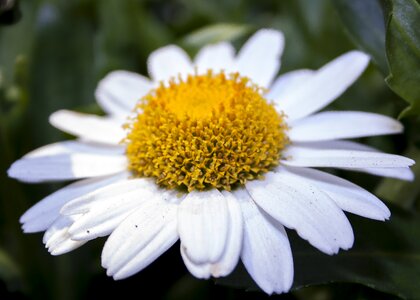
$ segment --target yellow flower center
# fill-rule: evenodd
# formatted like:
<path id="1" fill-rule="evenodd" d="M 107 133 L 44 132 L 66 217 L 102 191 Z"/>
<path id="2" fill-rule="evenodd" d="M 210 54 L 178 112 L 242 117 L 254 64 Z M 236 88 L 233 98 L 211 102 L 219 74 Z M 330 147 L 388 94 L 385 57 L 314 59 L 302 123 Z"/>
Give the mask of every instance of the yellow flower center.
<path id="1" fill-rule="evenodd" d="M 167 85 L 162 84 L 144 97 L 136 106 L 137 115 L 125 126 L 130 130 L 125 141 L 127 148 L 126 153 L 129 160 L 129 168 L 137 177 L 154 177 L 159 185 L 172 189 L 176 188 L 192 190 L 200 190 L 211 188 L 229 190 L 250 180 L 260 178 L 263 174 L 279 164 L 282 150 L 288 142 L 285 132 L 287 128 L 283 115 L 276 112 L 275 108 L 263 98 L 263 90 L 255 85 L 251 84 L 250 80 L 236 73 L 228 75 L 224 73 L 214 74 L 210 71 L 204 75 L 191 75 L 185 80 L 173 80 Z"/>

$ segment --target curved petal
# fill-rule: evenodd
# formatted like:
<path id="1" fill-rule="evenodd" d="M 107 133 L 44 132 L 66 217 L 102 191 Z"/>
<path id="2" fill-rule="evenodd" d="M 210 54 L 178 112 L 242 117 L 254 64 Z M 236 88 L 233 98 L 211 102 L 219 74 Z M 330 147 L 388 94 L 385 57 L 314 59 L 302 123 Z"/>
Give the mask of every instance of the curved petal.
<path id="1" fill-rule="evenodd" d="M 173 245 L 178 240 L 176 210 L 177 206 L 163 201 L 150 200 L 143 203 L 113 231 L 105 244 L 102 255 L 102 263 L 103 267 L 107 268 L 107 274 L 117 280 L 128 277 L 140 271 L 146 267 Z"/>
<path id="2" fill-rule="evenodd" d="M 241 258 L 249 274 L 262 290 L 268 294 L 288 292 L 291 287 L 293 280 L 293 259 L 288 238 L 283 226 L 261 211 L 258 208 L 250 197 L 246 190 L 240 189 L 234 192 L 234 195 L 239 202 L 242 210 L 244 222 L 244 234 Z"/>
<path id="3" fill-rule="evenodd" d="M 117 181 L 118 181 L 128 178 L 128 173 L 116 174 L 118 175 L 87 179 L 73 183 L 51 194 L 40 201 L 30 208 L 21 216 L 20 220 L 24 233 L 30 233 L 37 232 L 46 230 L 59 216 L 61 207 L 72 200 L 85 194 Z"/>
<path id="4" fill-rule="evenodd" d="M 8 171 L 8 176 L 26 182 L 36 182 L 53 181 L 70 180 L 109 175 L 125 171 L 127 168 L 127 158 L 123 155 L 104 155 L 79 152 L 64 154 L 60 154 L 30 158 L 23 158 L 14 162 Z"/>
<path id="5" fill-rule="evenodd" d="M 98 144 L 85 142 L 76 140 L 68 141 L 54 143 L 43 146 L 32 151 L 26 154 L 23 158 L 35 158 L 51 156 L 59 154 L 86 153 L 88 154 L 109 155 L 124 155 L 125 148 L 121 146 Z"/>
<path id="6" fill-rule="evenodd" d="M 290 124 L 291 128 L 288 133 L 288 136 L 292 142 L 306 142 L 330 140 L 341 139 L 365 137 L 371 136 L 393 134 L 400 133 L 404 130 L 402 124 L 396 120 L 386 116 L 378 114 L 364 112 L 334 111 L 329 112 L 322 112 L 297 121 Z"/>
<path id="7" fill-rule="evenodd" d="M 362 188 L 344 179 L 315 169 L 304 168 L 282 167 L 282 172 L 287 171 L 301 177 L 307 182 L 316 186 L 325 193 L 343 210 L 360 216 L 377 220 L 384 220 L 390 218 L 390 212 L 386 205 L 375 196 Z"/>
<path id="8" fill-rule="evenodd" d="M 143 202 L 156 198 L 157 193 L 160 193 L 155 183 L 148 179 L 139 178 L 110 185 L 86 196 L 81 197 L 68 203 L 61 211 L 73 214 L 83 212 L 83 215 L 77 219 L 69 229 L 69 233 L 74 240 L 89 240 L 108 235 L 129 215 Z"/>
<path id="9" fill-rule="evenodd" d="M 342 169 L 346 170 L 357 171 L 379 176 L 395 178 L 403 180 L 410 181 L 414 180 L 414 174 L 409 167 L 404 167 L 382 168 L 377 167 L 373 168 L 347 168 L 343 167 Z M 306 145 L 314 147 L 318 149 L 329 149 L 346 150 L 367 151 L 380 153 L 384 153 L 377 149 L 369 146 L 351 141 L 340 141 L 328 141 L 312 143 L 306 143 Z"/>
<path id="10" fill-rule="evenodd" d="M 155 82 L 163 81 L 166 82 L 172 78 L 176 78 L 179 74 L 184 78 L 189 74 L 194 74 L 193 66 L 189 57 L 184 50 L 174 45 L 170 45 L 165 47 L 160 48 L 151 53 L 148 60 L 148 68 L 150 76 L 154 79 Z"/>
<path id="11" fill-rule="evenodd" d="M 199 74 L 205 73 L 209 70 L 211 70 L 216 73 L 217 73 L 223 70 L 228 73 L 232 71 L 234 60 L 235 50 L 231 44 L 226 42 L 216 44 L 212 45 L 208 45 L 202 48 L 198 53 L 195 58 L 195 65 Z"/>
<path id="12" fill-rule="evenodd" d="M 354 169 L 342 168 L 342 169 L 346 170 L 357 171 L 374 175 L 382 177 L 396 178 L 397 179 L 408 181 L 413 181 L 415 177 L 415 176 L 412 170 L 408 167 L 403 167 L 401 168 L 352 168 Z"/>
<path id="13" fill-rule="evenodd" d="M 121 120 L 126 119 L 135 106 L 138 101 L 152 89 L 153 85 L 149 79 L 139 74 L 127 71 L 119 70 L 111 72 L 100 81 L 96 89 L 95 94 L 98 103 L 105 112 Z"/>
<path id="14" fill-rule="evenodd" d="M 95 206 L 76 220 L 71 226 L 68 231 L 72 239 L 76 241 L 86 241 L 109 235 L 115 228 L 139 206 L 144 199 L 140 198 L 138 193 L 127 195 L 123 198 L 119 199 L 108 199 Z"/>
<path id="15" fill-rule="evenodd" d="M 211 264 L 209 263 L 198 264 L 193 262 L 186 253 L 186 248 L 181 245 L 180 250 L 181 256 L 186 267 L 191 274 L 195 277 L 201 279 L 206 279 L 210 278 L 211 274 Z"/>
<path id="16" fill-rule="evenodd" d="M 49 119 L 50 124 L 60 130 L 78 137 L 84 140 L 100 143 L 115 144 L 117 145 L 125 138 L 126 134 L 122 127 L 122 124 L 114 120 L 105 117 L 95 116 L 97 115 L 84 114 L 66 110 L 59 110 L 51 115 Z"/>
<path id="17" fill-rule="evenodd" d="M 301 85 L 305 83 L 308 79 L 312 77 L 315 71 L 308 69 L 300 69 L 285 73 L 281 75 L 274 81 L 265 97 L 265 98 L 270 100 L 277 99 L 275 100 L 284 99 L 287 94 L 292 92 Z M 275 101 L 275 105 L 280 107 L 282 106 Z"/>
<path id="18" fill-rule="evenodd" d="M 284 153 L 284 158 L 281 162 L 286 165 L 290 166 L 307 167 L 326 167 L 358 169 L 359 168 L 402 168 L 410 166 L 414 164 L 414 161 L 408 158 L 402 156 L 390 154 L 367 151 L 324 149 L 319 149 L 313 146 L 307 145 L 303 146 L 299 145 L 294 145 L 288 147 Z"/>
<path id="19" fill-rule="evenodd" d="M 190 259 L 197 264 L 214 263 L 218 262 L 222 255 L 225 247 L 228 236 L 229 218 L 227 204 L 224 196 L 216 189 L 200 192 L 194 191 L 189 193 L 179 206 L 178 215 L 178 229 L 182 246 Z"/>
<path id="20" fill-rule="evenodd" d="M 256 203 L 268 214 L 285 226 L 292 229 L 296 229 L 297 233 L 304 239 L 309 241 L 313 246 L 330 255 L 338 252 L 340 248 L 345 249 L 349 249 L 353 244 L 354 238 L 352 229 L 350 224 L 343 212 L 329 197 L 315 186 L 298 177 L 286 172 L 276 173 L 267 173 L 264 180 L 255 180 L 246 183 L 246 188 Z"/>
<path id="21" fill-rule="evenodd" d="M 59 216 L 56 220 L 49 228 L 44 234 L 43 241 L 45 245 L 49 252 L 53 255 L 59 255 L 67 253 L 81 246 L 87 242 L 81 241 L 73 241 L 68 233 L 68 228 L 74 221 L 78 216 L 70 216 L 72 217 L 64 216 Z"/>
<path id="22" fill-rule="evenodd" d="M 222 193 L 226 200 L 229 212 L 229 222 L 228 235 L 224 251 L 220 259 L 215 263 L 208 263 L 198 264 L 191 260 L 186 252 L 186 248 L 181 245 L 181 255 L 187 268 L 195 277 L 200 278 L 219 277 L 226 276 L 231 273 L 236 266 L 240 257 L 243 234 L 243 220 L 240 206 L 236 198 L 231 193 L 224 191 Z"/>
<path id="23" fill-rule="evenodd" d="M 63 206 L 60 212 L 61 214 L 66 215 L 83 214 L 88 212 L 96 206 L 101 206 L 101 204 L 110 201 L 110 202 L 123 200 L 127 196 L 131 196 L 137 192 L 138 198 L 152 199 L 161 193 L 163 193 L 154 182 L 152 179 L 140 178 L 136 178 L 113 183 L 74 199 Z"/>
<path id="24" fill-rule="evenodd" d="M 370 58 L 364 53 L 357 51 L 351 51 L 341 56 L 330 62 L 317 71 L 303 84 L 296 87 L 288 93 L 281 96 L 284 98 L 276 98 L 275 101 L 278 105 L 280 109 L 284 111 L 288 117 L 290 121 L 296 120 L 307 116 L 325 107 L 342 94 L 362 73 L 367 66 Z"/>
<path id="25" fill-rule="evenodd" d="M 229 212 L 229 229 L 228 236 L 224 252 L 220 260 L 215 264 L 211 264 L 211 273 L 213 277 L 221 277 L 229 275 L 233 271 L 237 264 L 239 260 L 242 246 L 243 234 L 243 218 L 240 205 L 237 199 L 229 192 L 223 191 L 222 193 L 226 200 Z"/>
<path id="26" fill-rule="evenodd" d="M 279 31 L 271 29 L 262 29 L 255 33 L 243 46 L 238 53 L 235 65 L 235 69 L 243 76 L 249 77 L 253 82 L 263 87 L 269 87 L 280 67 L 280 57 L 284 48 L 284 35 Z"/>

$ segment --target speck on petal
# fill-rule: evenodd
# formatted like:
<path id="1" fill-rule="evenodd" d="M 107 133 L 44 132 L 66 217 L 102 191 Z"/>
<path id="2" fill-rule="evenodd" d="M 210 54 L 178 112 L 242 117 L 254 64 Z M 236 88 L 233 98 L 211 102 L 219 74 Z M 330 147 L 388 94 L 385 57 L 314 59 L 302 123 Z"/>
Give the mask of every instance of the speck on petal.
<path id="1" fill-rule="evenodd" d="M 29 209 L 21 216 L 20 221 L 23 224 L 22 227 L 25 233 L 32 233 L 46 230 L 54 221 L 59 215 L 61 207 L 72 200 L 85 194 L 117 181 L 127 178 L 128 174 L 124 172 L 116 175 L 95 178 L 91 178 L 75 182 L 55 192 L 41 200 Z"/>
<path id="2" fill-rule="evenodd" d="M 264 211 L 285 226 L 292 229 L 296 229 L 297 233 L 304 239 L 309 241 L 312 245 L 327 254 L 336 254 L 340 248 L 345 249 L 349 249 L 353 244 L 354 238 L 352 229 L 350 224 L 343 212 L 328 196 L 316 187 L 298 176 L 287 172 L 271 173 L 266 174 L 264 180 L 257 180 L 246 183 L 246 188 L 249 192 L 252 198 Z"/>
<path id="3" fill-rule="evenodd" d="M 107 268 L 107 274 L 117 280 L 128 277 L 140 271 L 146 267 L 174 244 L 178 240 L 176 210 L 176 205 L 161 201 L 152 200 L 145 202 L 140 206 L 116 228 L 110 236 L 105 244 L 102 255 L 102 263 L 103 267 Z"/>
<path id="4" fill-rule="evenodd" d="M 280 167 L 281 172 L 290 172 L 295 175 L 299 176 L 307 182 L 313 184 L 325 193 L 343 210 L 360 216 L 377 220 L 384 220 L 389 218 L 390 212 L 386 205 L 375 196 L 362 188 L 346 180 L 328 173 L 313 169 L 298 167 Z"/>

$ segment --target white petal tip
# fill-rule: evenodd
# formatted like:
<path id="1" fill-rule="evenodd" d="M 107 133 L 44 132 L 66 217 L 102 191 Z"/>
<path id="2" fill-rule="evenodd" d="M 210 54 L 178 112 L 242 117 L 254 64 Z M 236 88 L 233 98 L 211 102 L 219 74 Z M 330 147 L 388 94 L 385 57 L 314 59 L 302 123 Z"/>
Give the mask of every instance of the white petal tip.
<path id="1" fill-rule="evenodd" d="M 108 272 L 107 270 L 107 275 L 111 277 L 116 281 L 125 279 L 129 277 L 130 275 L 131 277 L 131 275 L 123 273 L 116 271 L 118 272 Z"/>
<path id="2" fill-rule="evenodd" d="M 49 253 L 54 256 L 58 256 L 62 254 L 65 254 L 60 252 L 59 251 L 53 250 L 48 250 Z"/>
<path id="3" fill-rule="evenodd" d="M 59 120 L 64 117 L 65 118 L 68 112 L 67 110 L 60 110 L 53 112 L 49 117 L 49 122 L 52 126 L 57 127 L 57 124 L 59 124 Z"/>
<path id="4" fill-rule="evenodd" d="M 278 42 L 276 43 L 282 43 L 284 40 L 284 34 L 280 31 L 275 29 L 269 28 L 264 28 L 260 30 L 256 33 L 259 34 L 264 35 L 272 39 L 274 39 Z"/>
<path id="5" fill-rule="evenodd" d="M 18 160 L 11 165 L 7 171 L 7 173 L 8 177 L 16 179 L 20 179 L 19 178 L 18 174 L 22 172 L 18 172 L 18 168 L 19 164 L 18 165 L 19 160 Z"/>
<path id="6" fill-rule="evenodd" d="M 127 276 L 125 276 L 119 275 L 118 273 L 112 276 L 114 280 L 119 281 L 117 280 L 121 280 L 127 278 Z"/>
<path id="7" fill-rule="evenodd" d="M 23 224 L 21 228 L 22 228 L 23 233 L 28 234 L 35 233 L 43 231 L 43 230 L 35 228 L 34 228 L 27 223 Z"/>
<path id="8" fill-rule="evenodd" d="M 351 51 L 346 54 L 351 57 L 354 61 L 360 63 L 360 65 L 364 65 L 366 66 L 368 65 L 370 60 L 370 56 L 367 54 L 363 52 L 355 50 Z"/>
<path id="9" fill-rule="evenodd" d="M 72 247 L 62 247 L 58 246 L 56 247 L 52 247 L 48 248 L 48 251 L 51 255 L 55 256 L 59 256 L 60 255 L 65 254 L 75 249 Z"/>

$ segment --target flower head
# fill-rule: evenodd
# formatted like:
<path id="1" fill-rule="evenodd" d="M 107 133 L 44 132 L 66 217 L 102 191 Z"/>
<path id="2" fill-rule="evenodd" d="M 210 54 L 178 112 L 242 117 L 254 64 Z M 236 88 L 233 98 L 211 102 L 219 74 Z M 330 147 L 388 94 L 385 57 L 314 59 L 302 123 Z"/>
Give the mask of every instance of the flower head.
<path id="1" fill-rule="evenodd" d="M 175 46 L 162 47 L 150 55 L 148 66 L 152 80 L 140 75 L 124 71 L 113 71 L 99 83 L 96 94 L 98 102 L 108 115 L 104 117 L 59 110 L 49 118 L 52 125 L 79 138 L 74 141 L 60 142 L 35 150 L 13 164 L 9 170 L 9 176 L 29 182 L 81 179 L 44 198 L 20 218 L 25 232 L 45 231 L 44 242 L 53 255 L 66 253 L 97 237 L 110 235 L 103 249 L 102 264 L 115 279 L 127 278 L 145 268 L 180 239 L 181 255 L 189 271 L 198 278 L 220 277 L 230 274 L 240 258 L 254 281 L 268 294 L 289 291 L 293 281 L 293 264 L 292 253 L 285 228 L 294 229 L 301 237 L 326 254 L 335 254 L 341 249 L 350 249 L 353 243 L 353 231 L 344 211 L 377 220 L 384 220 L 390 217 L 390 211 L 376 196 L 346 180 L 313 168 L 330 167 L 410 180 L 414 176 L 408 167 L 415 162 L 405 157 L 383 153 L 373 148 L 345 139 L 399 133 L 404 129 L 399 122 L 387 116 L 363 112 L 318 112 L 343 93 L 362 73 L 370 60 L 365 54 L 355 51 L 344 54 L 318 70 L 300 70 L 287 73 L 275 79 L 279 67 L 284 38 L 279 31 L 264 29 L 252 36 L 236 55 L 232 46 L 227 43 L 209 45 L 200 50 L 193 62 L 183 50 Z"/>
<path id="2" fill-rule="evenodd" d="M 258 178 L 279 164 L 281 151 L 286 145 L 286 124 L 283 116 L 277 113 L 273 105 L 268 104 L 258 87 L 251 85 L 248 79 L 239 77 L 238 73 L 227 75 L 223 72 L 216 74 L 209 71 L 203 75 L 188 75 L 187 80 L 171 81 L 169 86 L 161 85 L 143 98 L 136 107 L 137 115 L 128 126 L 129 130 L 126 140 L 126 152 L 129 162 L 129 168 L 137 177 L 155 177 L 158 184 L 171 189 L 178 188 L 190 191 L 211 188 L 230 190 L 250 180 Z"/>

